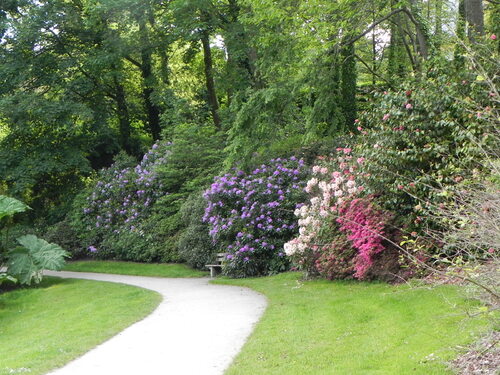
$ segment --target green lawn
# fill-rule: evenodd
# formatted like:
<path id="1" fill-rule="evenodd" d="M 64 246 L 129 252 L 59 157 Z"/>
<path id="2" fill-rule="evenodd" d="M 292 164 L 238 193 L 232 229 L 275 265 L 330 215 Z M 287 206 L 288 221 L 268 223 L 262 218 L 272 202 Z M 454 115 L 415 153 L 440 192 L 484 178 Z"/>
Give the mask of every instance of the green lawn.
<path id="1" fill-rule="evenodd" d="M 269 305 L 262 319 L 241 352 L 225 375 L 281 374 L 286 375 L 402 375 L 406 374 L 441 375 L 449 373 L 444 362 L 457 355 L 452 348 L 469 343 L 474 339 L 473 334 L 484 331 L 487 327 L 486 320 L 466 318 L 465 309 L 474 303 L 461 298 L 456 287 L 446 286 L 412 289 L 405 285 L 394 286 L 380 283 L 334 282 L 323 280 L 300 282 L 298 273 L 289 273 L 265 278 L 229 280 L 220 278 L 216 283 L 249 287 L 267 296 Z"/>
<path id="2" fill-rule="evenodd" d="M 156 277 L 179 278 L 201 277 L 209 275 L 207 274 L 209 273 L 193 269 L 184 264 L 152 264 L 118 261 L 76 261 L 72 262 L 68 262 L 63 270 L 67 271 L 88 272 L 107 273 L 127 275 L 147 276 Z"/>
<path id="3" fill-rule="evenodd" d="M 32 375 L 43 374 L 54 368 L 61 366 L 121 331 L 128 326 L 148 315 L 161 302 L 161 296 L 155 292 L 131 286 L 113 283 L 46 277 L 38 287 L 18 289 L 0 294 L 0 375 L 28 373 Z"/>

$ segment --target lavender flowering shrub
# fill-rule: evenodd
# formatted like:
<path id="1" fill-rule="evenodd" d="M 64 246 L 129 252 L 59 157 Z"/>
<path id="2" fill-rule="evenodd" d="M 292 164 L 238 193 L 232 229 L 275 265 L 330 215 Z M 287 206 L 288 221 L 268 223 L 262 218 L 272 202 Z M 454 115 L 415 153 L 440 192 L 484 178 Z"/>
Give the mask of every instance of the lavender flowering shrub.
<path id="1" fill-rule="evenodd" d="M 270 274 L 287 270 L 289 263 L 283 251 L 283 244 L 297 235 L 298 228 L 293 212 L 305 199 L 304 187 L 308 172 L 303 160 L 292 157 L 288 159 L 274 159 L 248 173 L 238 170 L 234 170 L 222 176 L 216 177 L 210 188 L 204 192 L 204 197 L 208 202 L 203 219 L 209 225 L 210 235 L 220 251 L 227 253 L 224 269 L 224 273 L 236 277 L 240 277 Z"/>
<path id="2" fill-rule="evenodd" d="M 158 199 L 169 193 L 164 192 L 161 180 L 158 176 L 157 169 L 167 162 L 170 144 L 166 143 L 160 143 L 153 146 L 144 156 L 140 163 L 135 166 L 130 166 L 130 161 L 119 160 L 113 166 L 100 172 L 97 183 L 87 192 L 80 209 L 74 216 L 73 225 L 80 230 L 80 237 L 85 246 L 98 258 L 117 258 L 125 260 L 151 261 L 158 257 L 146 250 L 149 235 L 142 227 L 143 222 L 151 213 L 152 207 Z M 135 249 L 139 243 L 139 250 Z"/>

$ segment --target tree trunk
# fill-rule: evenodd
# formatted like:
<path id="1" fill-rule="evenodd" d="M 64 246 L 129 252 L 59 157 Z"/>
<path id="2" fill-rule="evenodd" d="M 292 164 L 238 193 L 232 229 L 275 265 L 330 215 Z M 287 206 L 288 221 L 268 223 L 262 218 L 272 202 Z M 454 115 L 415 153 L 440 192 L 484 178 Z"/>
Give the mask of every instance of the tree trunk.
<path id="1" fill-rule="evenodd" d="M 254 74 L 250 60 L 248 41 L 245 28 L 244 27 L 239 20 L 240 8 L 236 0 L 229 0 L 228 17 L 228 21 L 225 27 L 226 32 L 225 39 L 227 51 L 229 76 L 236 82 L 234 91 L 244 90 L 245 89 L 253 84 L 253 76 Z"/>
<path id="2" fill-rule="evenodd" d="M 160 111 L 157 105 L 155 105 L 152 99 L 152 95 L 154 91 L 154 84 L 155 78 L 152 71 L 152 51 L 145 19 L 145 14 L 142 14 L 139 20 L 139 29 L 141 41 L 141 76 L 143 80 L 143 85 L 142 94 L 150 133 L 154 141 L 156 141 L 161 138 Z"/>
<path id="3" fill-rule="evenodd" d="M 371 44 L 372 56 L 372 63 L 371 61 L 372 69 L 372 84 L 375 88 L 376 82 L 377 60 L 377 45 L 376 34 L 376 30 L 375 28 L 372 32 Z M 376 22 L 376 8 L 374 7 L 373 9 L 373 13 L 372 22 Z"/>
<path id="4" fill-rule="evenodd" d="M 457 70 L 463 69 L 464 63 L 464 50 L 462 46 L 460 41 L 464 41 L 466 37 L 465 18 L 465 0 L 460 0 L 459 2 L 457 18 L 456 31 L 456 35 L 459 42 L 455 44 L 454 59 L 454 63 Z"/>
<path id="5" fill-rule="evenodd" d="M 346 130 L 352 130 L 353 128 L 356 117 L 356 96 L 357 80 L 355 56 L 355 48 L 353 42 L 342 47 L 341 54 L 341 85 L 340 87 L 342 103 L 342 110 L 345 121 Z"/>
<path id="6" fill-rule="evenodd" d="M 404 36 L 402 32 L 402 24 L 401 13 L 393 15 L 393 19 L 390 25 L 390 38 L 388 60 L 388 73 L 392 80 L 396 79 L 399 77 L 403 77 L 405 73 L 404 58 L 404 45 L 402 39 Z M 395 1 L 393 0 L 391 3 L 392 11 L 394 11 Z"/>
<path id="7" fill-rule="evenodd" d="M 119 123 L 120 145 L 128 154 L 132 154 L 133 152 L 131 144 L 131 131 L 129 114 L 126 99 L 125 91 L 123 86 L 115 76 L 114 81 L 115 90 L 114 97 L 116 104 Z"/>
<path id="8" fill-rule="evenodd" d="M 217 98 L 216 94 L 215 85 L 213 74 L 213 64 L 208 31 L 205 30 L 201 32 L 201 42 L 203 47 L 204 57 L 204 70 L 206 83 L 207 93 L 207 100 L 211 111 L 214 124 L 217 128 L 221 128 L 221 123 L 220 118 L 218 112 L 219 107 Z"/>
<path id="9" fill-rule="evenodd" d="M 413 23 L 415 27 L 416 34 L 418 45 L 418 51 L 421 57 L 425 60 L 428 58 L 429 52 L 428 42 L 429 36 L 426 28 L 424 24 L 417 0 L 410 0 L 410 4 L 411 10 L 408 15 L 410 19 Z"/>
<path id="10" fill-rule="evenodd" d="M 481 35 L 484 34 L 484 16 L 482 0 L 465 0 L 465 13 L 469 39 L 471 42 L 475 42 L 477 35 Z"/>
<path id="11" fill-rule="evenodd" d="M 435 7 L 435 28 L 434 32 L 435 40 L 435 45 L 436 49 L 439 49 L 441 44 L 442 38 L 442 32 L 443 24 L 442 20 L 443 14 L 443 0 L 436 0 Z"/>

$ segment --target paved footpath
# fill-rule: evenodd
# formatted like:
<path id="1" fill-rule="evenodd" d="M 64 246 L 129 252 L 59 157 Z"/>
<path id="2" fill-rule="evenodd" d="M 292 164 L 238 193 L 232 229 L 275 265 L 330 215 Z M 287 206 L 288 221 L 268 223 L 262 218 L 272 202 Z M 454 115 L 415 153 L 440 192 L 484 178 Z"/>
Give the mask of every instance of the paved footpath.
<path id="1" fill-rule="evenodd" d="M 221 375 L 238 353 L 264 311 L 266 306 L 266 299 L 262 295 L 245 288 L 209 284 L 207 278 L 184 279 L 175 279 L 76 272 L 44 272 L 48 275 L 69 278 L 89 279 L 129 284 L 156 291 L 163 296 L 163 300 L 153 313 L 60 369 L 53 371 L 50 375 Z"/>

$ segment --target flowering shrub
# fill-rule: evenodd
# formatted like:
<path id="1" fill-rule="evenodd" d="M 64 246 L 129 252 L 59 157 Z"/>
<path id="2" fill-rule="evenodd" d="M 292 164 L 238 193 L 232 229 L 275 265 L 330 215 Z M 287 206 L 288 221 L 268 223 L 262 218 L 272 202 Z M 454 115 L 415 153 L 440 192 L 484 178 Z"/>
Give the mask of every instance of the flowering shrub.
<path id="1" fill-rule="evenodd" d="M 183 220 L 182 206 L 193 192 L 198 193 L 210 183 L 219 172 L 224 154 L 220 146 L 224 140 L 213 126 L 200 126 L 189 124 L 176 126 L 171 143 L 163 142 L 153 146 L 137 166 L 137 161 L 125 155 L 119 156 L 112 167 L 100 172 L 95 183 L 76 198 L 69 222 L 71 229 L 77 233 L 82 247 L 86 250 L 86 254 L 101 258 L 113 258 L 122 260 L 175 262 L 181 260 L 179 247 L 183 247 L 183 255 L 194 255 L 189 251 L 184 251 L 193 241 L 182 234 L 189 226 L 193 226 L 188 232 L 196 234 L 197 238 L 195 249 L 210 250 L 211 246 L 202 246 L 203 240 L 207 237 L 202 235 L 202 226 L 191 220 Z"/>
<path id="2" fill-rule="evenodd" d="M 215 178 L 214 182 L 204 195 L 208 203 L 203 220 L 209 224 L 210 235 L 220 249 L 228 253 L 224 269 L 224 273 L 239 277 L 272 273 L 287 270 L 288 260 L 282 251 L 283 244 L 297 233 L 297 226 L 293 214 L 294 209 L 305 198 L 304 187 L 307 171 L 302 160 L 292 157 L 288 159 L 273 159 L 268 164 L 263 164 L 249 173 L 237 170 Z"/>
<path id="3" fill-rule="evenodd" d="M 390 215 L 382 211 L 375 208 L 370 200 L 366 198 L 355 198 L 348 202 L 340 205 L 337 221 L 340 225 L 339 230 L 347 234 L 347 238 L 358 252 L 356 258 L 354 267 L 355 271 L 354 277 L 361 279 L 365 277 L 368 271 L 373 264 L 374 256 L 384 250 L 383 241 L 386 234 L 385 231 Z"/>
<path id="4" fill-rule="evenodd" d="M 490 125 L 497 117 L 494 98 L 489 95 L 489 90 L 483 81 L 477 80 L 475 75 L 465 70 L 459 76 L 451 74 L 448 64 L 441 67 L 437 64 L 418 81 L 405 83 L 401 89 L 377 94 L 372 106 L 361 117 L 358 123 L 358 145 L 354 147 L 357 153 L 367 160 L 363 165 L 363 184 L 371 194 L 381 195 L 380 203 L 389 211 L 398 213 L 398 225 L 408 231 L 423 235 L 427 229 L 438 226 L 433 213 L 440 204 L 445 203 L 455 185 L 469 177 L 476 178 L 473 174 L 483 168 L 478 162 L 482 159 L 482 151 L 499 149 L 492 146 L 494 127 Z"/>
<path id="5" fill-rule="evenodd" d="M 131 256 L 127 256 L 126 244 L 120 243 L 117 239 L 124 236 L 144 237 L 144 232 L 141 228 L 142 222 L 151 213 L 151 208 L 158 199 L 168 193 L 163 192 L 161 180 L 158 178 L 157 169 L 167 162 L 169 143 L 154 144 L 149 152 L 145 154 L 140 163 L 134 167 L 130 166 L 131 161 L 123 157 L 108 169 L 101 171 L 97 182 L 85 199 L 81 211 L 75 214 L 74 223 L 76 227 L 83 229 L 80 234 L 89 251 L 99 257 L 117 257 L 127 260 L 152 260 L 154 254 L 135 254 Z"/>
<path id="6" fill-rule="evenodd" d="M 364 186 L 358 186 L 357 180 L 359 166 L 364 162 L 363 158 L 353 159 L 350 148 L 337 149 L 341 154 L 338 158 L 322 159 L 324 165 L 317 165 L 312 168 L 314 177 L 308 180 L 305 191 L 311 195 L 310 202 L 295 210 L 295 214 L 299 219 L 299 236 L 285 244 L 285 251 L 298 265 L 310 275 L 318 272 L 329 278 L 341 278 L 354 277 L 360 279 L 365 278 L 373 263 L 373 257 L 384 250 L 383 242 L 384 230 L 389 216 L 381 210 L 375 209 L 370 198 L 362 198 L 358 197 L 363 190 Z"/>

